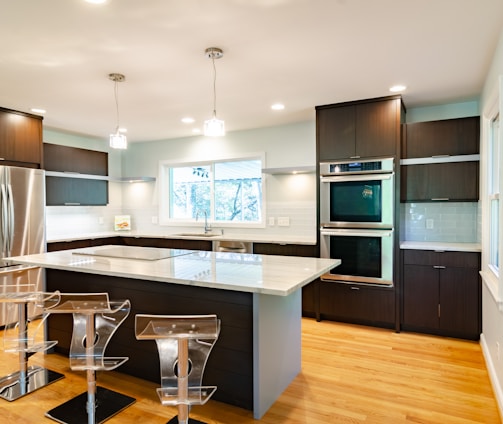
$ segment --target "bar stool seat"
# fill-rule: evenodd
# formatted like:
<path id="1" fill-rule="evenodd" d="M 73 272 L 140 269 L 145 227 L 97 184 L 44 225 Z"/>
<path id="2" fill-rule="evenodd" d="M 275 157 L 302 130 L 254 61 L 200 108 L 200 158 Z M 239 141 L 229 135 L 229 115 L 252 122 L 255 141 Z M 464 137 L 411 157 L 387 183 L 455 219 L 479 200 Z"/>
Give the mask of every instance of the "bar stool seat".
<path id="1" fill-rule="evenodd" d="M 114 370 L 127 361 L 129 357 L 105 357 L 105 350 L 111 338 L 118 328 L 130 313 L 130 300 L 118 301 L 110 301 L 107 293 L 60 293 L 60 303 L 50 309 L 50 314 L 64 314 L 71 313 L 73 317 L 73 329 L 69 356 L 70 368 L 75 371 L 87 371 L 87 392 L 80 395 L 47 412 L 46 416 L 61 423 L 80 424 L 86 421 L 90 424 L 102 423 L 136 401 L 134 398 L 107 389 L 96 385 L 96 371 L 107 371 Z"/>
<path id="2" fill-rule="evenodd" d="M 33 303 L 36 307 L 40 307 L 44 304 L 48 305 L 57 303 L 59 296 L 59 292 L 49 293 L 31 291 L 34 287 L 28 283 L 18 285 L 1 285 L 2 293 L 0 293 L 0 303 L 7 303 L 6 323 L 3 330 L 3 351 L 11 353 L 18 353 L 19 361 L 19 369 L 15 372 L 0 378 L 0 397 L 8 401 L 12 401 L 41 388 L 64 377 L 64 375 L 38 366 L 28 366 L 28 359 L 36 353 L 46 351 L 56 345 L 58 341 L 44 341 L 39 339 L 39 333 L 43 330 L 46 316 L 44 313 L 30 332 L 27 324 L 30 319 L 28 315 L 28 305 Z"/>
<path id="3" fill-rule="evenodd" d="M 178 409 L 178 416 L 170 420 L 169 424 L 203 423 L 189 418 L 189 413 L 191 405 L 201 405 L 206 403 L 216 390 L 216 386 L 202 386 L 202 380 L 205 366 L 210 353 L 219 335 L 220 329 L 220 322 L 215 315 L 154 315 L 138 314 L 135 318 L 135 332 L 137 340 L 156 340 L 160 361 L 161 387 L 156 390 L 162 405 L 176 405 Z"/>

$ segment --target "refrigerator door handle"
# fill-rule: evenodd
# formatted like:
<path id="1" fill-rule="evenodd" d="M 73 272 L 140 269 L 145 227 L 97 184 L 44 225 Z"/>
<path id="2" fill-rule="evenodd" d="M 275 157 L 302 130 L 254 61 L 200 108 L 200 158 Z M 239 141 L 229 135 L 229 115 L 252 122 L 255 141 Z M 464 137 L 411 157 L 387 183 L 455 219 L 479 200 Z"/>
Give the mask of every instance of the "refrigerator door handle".
<path id="1" fill-rule="evenodd" d="M 13 195 L 12 188 L 11 184 L 8 184 L 8 222 L 8 239 L 6 244 L 7 246 L 7 252 L 8 256 L 11 256 L 11 251 L 15 232 L 14 207 L 14 200 Z"/>
<path id="2" fill-rule="evenodd" d="M 7 208 L 7 194 L 5 184 L 1 184 L 1 227 L 0 231 L 1 231 L 0 237 L 1 257 L 5 257 L 6 256 L 8 232 L 8 223 L 7 217 L 8 213 Z"/>

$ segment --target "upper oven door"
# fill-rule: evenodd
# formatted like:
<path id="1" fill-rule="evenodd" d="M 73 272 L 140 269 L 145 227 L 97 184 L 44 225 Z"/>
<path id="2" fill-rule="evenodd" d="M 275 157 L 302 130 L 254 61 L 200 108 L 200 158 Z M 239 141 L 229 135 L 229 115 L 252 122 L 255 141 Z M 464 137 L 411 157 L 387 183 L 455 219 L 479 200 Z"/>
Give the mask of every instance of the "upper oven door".
<path id="1" fill-rule="evenodd" d="M 382 174 L 357 174 L 338 176 L 320 176 L 320 222 L 322 228 L 378 228 L 389 229 L 394 227 L 394 173 L 386 173 Z"/>

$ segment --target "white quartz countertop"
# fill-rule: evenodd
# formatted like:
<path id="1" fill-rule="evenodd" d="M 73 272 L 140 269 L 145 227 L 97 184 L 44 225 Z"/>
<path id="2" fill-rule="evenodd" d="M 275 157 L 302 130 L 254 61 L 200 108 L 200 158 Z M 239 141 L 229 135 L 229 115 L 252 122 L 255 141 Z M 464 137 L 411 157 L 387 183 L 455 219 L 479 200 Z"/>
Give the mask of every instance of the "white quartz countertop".
<path id="1" fill-rule="evenodd" d="M 171 249 L 160 249 L 144 247 L 121 246 L 121 250 L 133 248 L 127 258 L 107 256 L 107 249 L 117 248 L 118 246 L 107 245 L 92 248 L 74 249 L 8 258 L 18 263 L 38 266 L 46 268 L 143 280 L 155 281 L 211 288 L 273 295 L 286 296 L 301 288 L 339 264 L 341 260 L 303 257 L 248 254 Z M 148 257 L 150 252 L 161 250 L 164 255 L 156 255 L 159 259 L 133 259 L 135 255 L 139 257 Z"/>
<path id="2" fill-rule="evenodd" d="M 264 243 L 287 244 L 299 244 L 312 245 L 316 244 L 316 236 L 311 237 L 294 235 L 262 234 L 234 233 L 228 233 L 220 234 L 216 231 L 210 237 L 202 235 L 202 231 L 194 230 L 174 232 L 172 233 L 149 233 L 134 231 L 113 231 L 94 233 L 78 233 L 61 236 L 52 236 L 47 238 L 47 243 L 60 242 L 65 242 L 79 240 L 113 237 L 159 238 L 174 239 L 186 239 L 216 241 L 234 241 Z"/>
<path id="3" fill-rule="evenodd" d="M 481 247 L 480 243 L 466 243 L 444 242 L 420 241 L 404 241 L 400 243 L 400 249 L 427 250 L 457 251 L 472 252 L 481 252 Z"/>

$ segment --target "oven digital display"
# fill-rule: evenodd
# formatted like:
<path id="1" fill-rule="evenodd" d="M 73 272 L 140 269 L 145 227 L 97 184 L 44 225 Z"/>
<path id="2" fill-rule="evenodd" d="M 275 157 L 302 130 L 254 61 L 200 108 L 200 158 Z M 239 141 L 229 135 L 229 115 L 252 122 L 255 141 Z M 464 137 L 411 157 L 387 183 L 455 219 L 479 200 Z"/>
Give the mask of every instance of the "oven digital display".
<path id="1" fill-rule="evenodd" d="M 351 172 L 374 171 L 378 171 L 382 169 L 382 161 L 373 161 L 371 162 L 355 162 L 347 163 L 331 164 L 329 169 L 330 173 L 343 173 Z"/>

